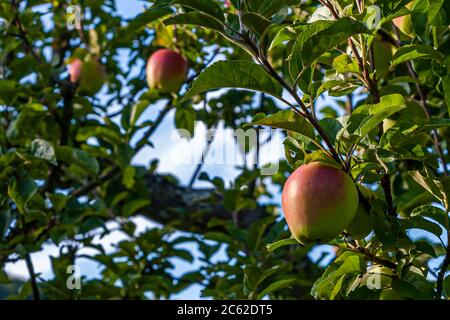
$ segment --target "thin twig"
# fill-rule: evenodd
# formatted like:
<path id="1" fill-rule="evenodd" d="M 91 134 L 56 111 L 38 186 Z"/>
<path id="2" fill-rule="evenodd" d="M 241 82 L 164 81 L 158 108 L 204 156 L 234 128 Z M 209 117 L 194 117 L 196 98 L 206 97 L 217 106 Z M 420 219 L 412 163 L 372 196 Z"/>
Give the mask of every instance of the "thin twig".
<path id="1" fill-rule="evenodd" d="M 35 272 L 31 257 L 29 253 L 26 253 L 25 258 L 26 265 L 29 273 L 32 290 L 34 300 L 40 300 L 40 294 L 38 286 Z"/>
<path id="2" fill-rule="evenodd" d="M 18 35 L 21 40 L 22 38 L 22 40 L 25 50 L 31 54 L 39 64 L 42 64 L 43 62 L 42 58 L 33 50 L 33 47 L 31 43 L 28 39 L 26 33 L 26 32 L 21 22 L 19 15 L 20 15 L 19 10 L 19 9 L 15 0 L 12 0 L 12 5 L 14 8 L 16 12 L 16 14 L 13 20 L 14 24 L 15 24 L 19 31 Z"/>
<path id="3" fill-rule="evenodd" d="M 202 168 L 207 156 L 207 155 L 214 140 L 215 135 L 213 130 L 213 134 L 210 136 L 208 131 L 207 137 L 207 141 L 202 153 L 200 161 L 197 165 L 191 177 L 190 181 L 188 185 L 188 188 L 192 188 L 192 187 L 196 180 L 199 173 Z M 212 129 L 215 130 L 217 123 L 213 125 Z"/>

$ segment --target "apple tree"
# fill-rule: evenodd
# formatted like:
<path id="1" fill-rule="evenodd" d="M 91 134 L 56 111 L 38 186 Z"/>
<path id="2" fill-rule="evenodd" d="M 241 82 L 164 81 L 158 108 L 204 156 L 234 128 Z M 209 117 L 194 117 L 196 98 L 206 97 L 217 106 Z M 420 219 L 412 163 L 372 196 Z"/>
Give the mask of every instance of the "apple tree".
<path id="1" fill-rule="evenodd" d="M 201 286 L 201 296 L 219 299 L 448 299 L 450 295 L 450 244 L 450 179 L 448 175 L 450 124 L 450 1 L 438 0 L 168 0 L 142 1 L 145 9 L 133 18 L 124 18 L 115 0 L 38 1 L 2 0 L 0 6 L 0 281 L 11 299 L 125 299 L 170 298 L 193 285 Z M 240 166 L 237 177 L 207 175 L 200 163 L 188 183 L 158 169 L 166 159 L 153 152 L 155 145 L 172 143 L 154 138 L 166 119 L 173 119 L 175 127 L 195 135 L 195 120 L 208 128 L 253 129 L 274 128 L 282 132 L 284 141 L 278 171 L 263 175 L 264 163 Z M 83 260 L 93 261 L 102 267 L 100 277 L 81 276 L 79 289 L 69 285 L 67 269 Z M 33 255 L 48 246 L 58 247 L 59 254 L 51 257 L 52 277 L 44 277 L 36 270 Z M 5 271 L 6 266 L 25 260 L 30 279 L 18 281 Z M 124 235 L 109 251 L 99 241 L 116 231 Z M 352 190 L 349 198 L 342 198 L 334 177 L 346 176 L 344 189 Z M 192 265 L 194 269 L 177 276 L 174 271 L 178 260 Z M 144 217 L 156 225 L 139 231 L 136 217 Z M 312 252 L 324 244 L 333 249 L 318 258 Z M 320 174 L 303 175 L 310 166 L 326 167 Z M 258 155 L 266 141 L 258 141 L 253 151 Z M 146 165 L 136 163 L 137 154 L 146 156 Z M 199 180 L 210 187 L 194 187 Z M 160 57 L 162 51 L 176 57 Z"/>

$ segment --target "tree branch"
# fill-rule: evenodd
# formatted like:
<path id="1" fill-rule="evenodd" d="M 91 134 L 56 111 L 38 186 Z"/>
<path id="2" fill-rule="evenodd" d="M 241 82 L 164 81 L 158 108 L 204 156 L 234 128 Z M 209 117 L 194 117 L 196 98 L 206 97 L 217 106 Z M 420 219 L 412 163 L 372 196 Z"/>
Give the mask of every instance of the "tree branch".
<path id="1" fill-rule="evenodd" d="M 36 275 L 34 269 L 34 268 L 31 257 L 29 253 L 28 252 L 25 256 L 25 260 L 27 268 L 29 273 L 30 279 L 33 295 L 34 300 L 40 300 L 40 294 L 39 289 L 37 284 Z"/>
<path id="2" fill-rule="evenodd" d="M 120 168 L 118 165 L 114 165 L 111 169 L 100 176 L 99 179 L 92 181 L 70 193 L 69 198 L 77 198 L 90 192 L 96 188 L 109 180 L 113 178 L 120 173 Z M 172 101 L 170 98 L 166 105 L 151 126 L 144 135 L 141 141 L 147 141 L 155 131 L 171 108 L 172 106 Z M 146 145 L 143 143 L 138 145 L 135 151 L 136 154 Z"/>
<path id="3" fill-rule="evenodd" d="M 210 136 L 208 131 L 207 137 L 207 141 L 202 153 L 200 161 L 196 167 L 196 168 L 191 177 L 188 187 L 191 188 L 195 182 L 200 171 L 203 166 L 204 162 L 206 158 L 210 148 L 215 138 L 214 131 L 212 136 Z M 212 129 L 215 130 L 217 123 L 213 125 Z"/>

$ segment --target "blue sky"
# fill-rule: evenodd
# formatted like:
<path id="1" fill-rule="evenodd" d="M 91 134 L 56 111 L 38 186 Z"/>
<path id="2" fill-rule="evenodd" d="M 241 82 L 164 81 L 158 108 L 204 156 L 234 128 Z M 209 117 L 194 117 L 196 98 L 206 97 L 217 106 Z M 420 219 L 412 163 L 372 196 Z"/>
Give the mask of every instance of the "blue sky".
<path id="1" fill-rule="evenodd" d="M 189 142 L 185 140 L 174 141 L 174 134 L 175 130 L 173 116 L 171 111 L 166 117 L 152 138 L 155 148 L 144 148 L 133 160 L 134 164 L 148 165 L 149 161 L 156 157 L 165 161 L 160 161 L 159 172 L 175 174 L 184 184 L 189 180 L 195 168 L 195 164 L 180 164 L 174 156 L 174 149 L 178 154 L 180 149 L 201 151 L 206 142 L 205 127 L 201 125 L 196 126 L 196 134 Z M 58 256 L 58 249 L 54 246 L 46 246 L 44 251 L 31 255 L 37 271 L 45 278 L 52 277 L 49 255 Z M 239 162 L 225 165 L 217 164 L 205 165 L 202 170 L 208 172 L 210 176 L 219 176 L 224 177 L 226 181 L 232 181 L 238 172 L 234 166 L 242 161 L 242 157 Z M 140 13 L 144 8 L 144 2 L 133 0 L 117 0 L 118 11 L 123 17 L 130 18 Z M 83 275 L 91 277 L 98 277 L 100 269 L 98 265 L 86 259 L 79 259 L 78 264 Z M 27 278 L 28 275 L 24 261 L 7 265 L 7 271 L 12 274 Z M 113 250 L 112 244 L 116 243 L 125 237 L 121 234 L 116 232 L 101 240 L 96 240 L 109 251 Z M 197 267 L 199 263 L 197 258 L 193 265 L 180 261 L 175 261 L 176 268 L 173 273 L 178 276 Z M 173 298 L 196 299 L 200 297 L 200 286 L 193 286 Z M 228 141 L 232 141 L 231 132 L 225 132 L 219 128 L 219 137 L 215 141 L 213 147 L 219 149 Z M 142 119 L 154 119 L 163 105 L 157 104 L 152 106 L 142 115 Z M 138 232 L 150 228 L 157 227 L 153 223 L 143 218 L 138 217 L 135 220 L 138 225 Z M 329 246 L 318 246 L 312 253 L 313 259 L 318 259 L 323 251 L 330 252 Z M 262 149 L 261 154 L 265 161 L 274 160 L 269 149 Z M 326 97 L 319 100 L 319 106 L 334 104 L 334 101 Z M 120 53 L 125 67 L 127 59 L 127 53 L 125 49 Z M 272 201 L 280 204 L 279 190 L 275 190 L 276 196 Z M 186 245 L 197 257 L 198 253 L 194 245 Z M 281 139 L 274 139 L 272 147 L 281 146 Z M 228 259 L 221 253 L 215 256 L 216 260 Z M 201 182 L 197 182 L 196 186 L 202 186 Z M 86 250 L 85 255 L 93 252 Z M 113 227 L 114 223 L 110 223 L 109 227 Z M 324 260 L 328 262 L 331 258 L 331 254 L 329 259 Z"/>

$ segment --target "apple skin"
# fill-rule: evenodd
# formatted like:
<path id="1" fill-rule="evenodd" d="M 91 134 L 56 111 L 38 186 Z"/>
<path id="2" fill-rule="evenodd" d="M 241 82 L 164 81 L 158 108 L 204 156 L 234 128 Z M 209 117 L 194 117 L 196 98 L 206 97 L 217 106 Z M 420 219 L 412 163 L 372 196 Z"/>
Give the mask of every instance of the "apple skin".
<path id="1" fill-rule="evenodd" d="M 92 96 L 96 94 L 101 89 L 104 84 L 106 79 L 106 75 L 104 67 L 96 60 L 91 60 L 83 62 L 80 58 L 73 59 L 68 68 L 69 70 L 69 78 L 70 82 L 74 83 L 79 82 L 80 92 L 87 95 Z"/>
<path id="2" fill-rule="evenodd" d="M 363 239 L 369 235 L 373 229 L 372 223 L 372 219 L 366 204 L 362 201 L 360 201 L 358 208 L 354 217 L 346 229 L 346 233 L 348 233 L 354 239 L 358 240 Z"/>
<path id="3" fill-rule="evenodd" d="M 167 93 L 174 93 L 178 91 L 181 86 L 186 80 L 188 69 L 188 64 L 185 58 L 177 52 L 167 49 L 159 49 L 152 54 L 148 61 L 146 69 L 147 81 L 150 88 L 154 88 Z"/>
<path id="4" fill-rule="evenodd" d="M 81 80 L 82 69 L 83 63 L 81 59 L 75 58 L 70 64 L 68 67 L 69 77 L 71 83 L 75 83 Z"/>
<path id="5" fill-rule="evenodd" d="M 287 180 L 284 186 L 282 194 L 282 206 L 285 218 L 292 234 L 299 242 L 303 244 L 322 243 L 330 241 L 339 235 L 348 225 L 352 220 L 357 210 L 359 201 L 358 194 L 356 187 L 350 176 L 343 171 L 329 164 L 318 162 L 313 162 L 301 166 L 292 173 Z"/>

